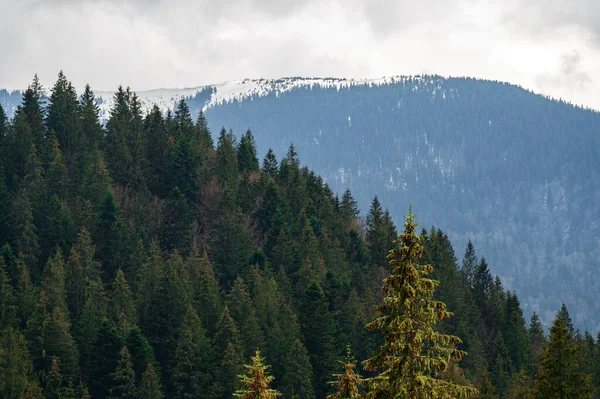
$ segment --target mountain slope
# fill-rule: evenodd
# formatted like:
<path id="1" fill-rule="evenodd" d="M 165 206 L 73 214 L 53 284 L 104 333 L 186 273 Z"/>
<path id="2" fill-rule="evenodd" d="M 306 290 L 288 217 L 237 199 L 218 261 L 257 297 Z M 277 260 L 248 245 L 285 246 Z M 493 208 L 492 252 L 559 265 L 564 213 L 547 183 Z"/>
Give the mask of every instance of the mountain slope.
<path id="1" fill-rule="evenodd" d="M 376 194 L 398 222 L 410 203 L 426 228 L 434 222 L 447 232 L 458 249 L 471 238 L 508 287 L 517 291 L 528 314 L 536 309 L 547 323 L 562 302 L 567 303 L 578 326 L 596 331 L 600 328 L 599 313 L 600 304 L 595 300 L 600 284 L 595 277 L 600 268 L 600 157 L 600 114 L 548 99 L 509 84 L 471 79 L 422 76 L 359 81 L 336 79 L 315 79 L 247 80 L 181 90 L 160 90 L 137 93 L 147 107 L 157 102 L 164 111 L 184 97 L 193 111 L 204 109 L 214 134 L 224 125 L 239 136 L 249 127 L 254 133 L 260 154 L 270 147 L 281 157 L 292 142 L 305 163 L 324 177 L 335 192 L 350 188 L 364 210 Z M 101 113 L 106 116 L 112 102 L 111 92 L 101 92 Z M 0 102 L 4 106 L 6 97 L 0 93 Z"/>

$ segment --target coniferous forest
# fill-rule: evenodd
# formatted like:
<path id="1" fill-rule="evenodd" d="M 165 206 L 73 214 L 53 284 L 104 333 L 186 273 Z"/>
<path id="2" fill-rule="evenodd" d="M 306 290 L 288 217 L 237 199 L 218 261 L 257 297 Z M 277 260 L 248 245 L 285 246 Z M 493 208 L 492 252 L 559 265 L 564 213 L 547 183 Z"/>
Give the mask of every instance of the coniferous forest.
<path id="1" fill-rule="evenodd" d="M 252 133 L 221 130 L 214 138 L 202 113 L 194 121 L 185 100 L 165 116 L 157 106 L 145 115 L 136 94 L 120 86 L 106 125 L 100 123 L 94 92 L 87 86 L 81 96 L 62 73 L 47 94 L 36 77 L 23 95 L 22 103 L 10 120 L 0 107 L 0 396 L 4 398 L 300 398 L 600 398 L 600 339 L 574 326 L 566 306 L 558 309 L 553 324 L 547 331 L 536 314 L 526 321 L 517 294 L 506 290 L 472 243 L 455 251 L 445 233 L 438 227 L 418 228 L 419 203 L 413 204 L 402 225 L 395 226 L 391 215 L 375 196 L 363 219 L 350 190 L 336 195 L 320 177 L 302 165 L 293 145 L 279 161 L 272 150 L 259 158 Z"/>

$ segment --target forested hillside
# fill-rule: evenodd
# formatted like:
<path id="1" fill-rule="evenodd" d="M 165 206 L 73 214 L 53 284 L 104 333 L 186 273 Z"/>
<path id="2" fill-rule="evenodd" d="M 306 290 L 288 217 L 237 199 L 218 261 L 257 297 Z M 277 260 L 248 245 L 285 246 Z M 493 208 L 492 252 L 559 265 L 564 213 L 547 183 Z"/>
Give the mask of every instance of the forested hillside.
<path id="1" fill-rule="evenodd" d="M 404 78 L 377 85 L 350 85 L 343 80 L 336 84 L 302 86 L 302 78 L 285 80 L 278 84 L 284 86 L 296 81 L 294 89 L 273 92 L 209 106 L 205 113 L 213 130 L 225 125 L 237 131 L 253 130 L 260 153 L 272 147 L 278 156 L 283 156 L 289 145 L 294 144 L 308 166 L 321 175 L 336 194 L 350 188 L 362 209 L 366 208 L 375 194 L 387 205 L 394 220 L 399 223 L 410 203 L 417 204 L 424 225 L 436 224 L 443 227 L 454 242 L 463 247 L 471 238 L 492 262 L 493 271 L 501 276 L 508 286 L 519 293 L 527 314 L 537 311 L 547 325 L 551 323 L 555 310 L 564 301 L 573 311 L 573 317 L 581 326 L 600 332 L 600 303 L 596 299 L 600 284 L 594 276 L 600 268 L 600 184 L 600 113 L 548 99 L 509 84 L 472 79 L 423 76 Z"/>
<path id="2" fill-rule="evenodd" d="M 397 228 L 387 207 L 397 206 L 374 195 L 363 219 L 350 189 L 338 197 L 319 175 L 302 165 L 293 145 L 279 158 L 269 149 L 260 161 L 253 132 L 220 130 L 215 143 L 202 112 L 194 121 L 186 101 L 179 101 L 174 112 L 164 116 L 158 106 L 145 114 L 136 94 L 119 87 L 105 125 L 100 123 L 98 106 L 90 86 L 79 96 L 61 72 L 46 102 L 36 77 L 10 120 L 0 108 L 0 394 L 8 398 L 196 398 L 229 399 L 236 390 L 243 397 L 273 398 L 273 390 L 254 396 L 242 391 L 249 381 L 239 378 L 249 363 L 258 376 L 267 371 L 273 378 L 269 385 L 287 399 L 338 398 L 414 396 L 423 390 L 436 393 L 432 397 L 467 397 L 477 387 L 479 398 L 549 398 L 563 391 L 570 397 L 591 398 L 600 386 L 600 343 L 589 333 L 580 333 L 565 306 L 560 308 L 548 338 L 536 314 L 526 322 L 519 298 L 492 275 L 487 261 L 471 243 L 455 252 L 446 233 L 434 227 L 417 231 L 412 213 Z M 417 198 L 412 204 L 418 220 L 430 220 Z"/>

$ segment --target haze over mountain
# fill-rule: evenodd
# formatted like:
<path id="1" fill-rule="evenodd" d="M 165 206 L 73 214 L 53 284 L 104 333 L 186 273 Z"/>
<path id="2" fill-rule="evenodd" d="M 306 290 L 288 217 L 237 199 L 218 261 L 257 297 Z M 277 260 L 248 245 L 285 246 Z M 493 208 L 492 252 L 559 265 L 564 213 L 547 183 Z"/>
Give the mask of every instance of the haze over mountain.
<path id="1" fill-rule="evenodd" d="M 445 230 L 460 251 L 471 238 L 509 289 L 517 290 L 527 315 L 536 310 L 547 323 L 563 301 L 568 305 L 578 326 L 596 331 L 600 328 L 600 321 L 594 316 L 600 309 L 595 297 L 600 285 L 594 277 L 600 267 L 600 188 L 599 183 L 600 113 L 540 96 L 510 84 L 464 78 L 443 78 L 435 75 L 361 80 L 288 78 L 277 80 L 245 80 L 188 89 L 161 89 L 137 93 L 146 110 L 156 103 L 166 112 L 184 97 L 194 114 L 203 108 L 214 136 L 224 125 L 239 136 L 248 129 L 252 129 L 260 154 L 271 147 L 280 158 L 292 143 L 307 165 L 323 176 L 334 191 L 340 194 L 349 187 L 365 211 L 376 194 L 398 224 L 411 203 L 420 217 L 422 227 L 429 228 L 433 223 Z M 20 94 L 0 90 L 0 103 L 10 114 L 20 102 Z M 98 92 L 101 118 L 106 118 L 113 101 L 111 92 Z"/>

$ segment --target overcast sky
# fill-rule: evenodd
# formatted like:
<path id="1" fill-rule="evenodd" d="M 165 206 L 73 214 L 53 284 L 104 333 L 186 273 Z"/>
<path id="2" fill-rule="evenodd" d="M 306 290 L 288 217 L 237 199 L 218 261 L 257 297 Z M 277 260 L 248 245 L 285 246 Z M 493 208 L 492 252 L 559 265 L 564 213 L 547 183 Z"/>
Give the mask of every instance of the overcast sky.
<path id="1" fill-rule="evenodd" d="M 80 89 L 87 81 L 97 90 L 112 90 L 122 83 L 137 90 L 164 87 L 189 87 L 235 79 L 292 76 L 324 76 L 367 78 L 404 74 L 432 73 L 456 76 L 470 76 L 508 81 L 545 94 L 600 109 L 600 29 L 600 0 L 594 0 L 207 0 L 0 0 L 0 88 L 24 88 L 36 72 L 46 86 L 51 85 L 60 69 Z"/>

